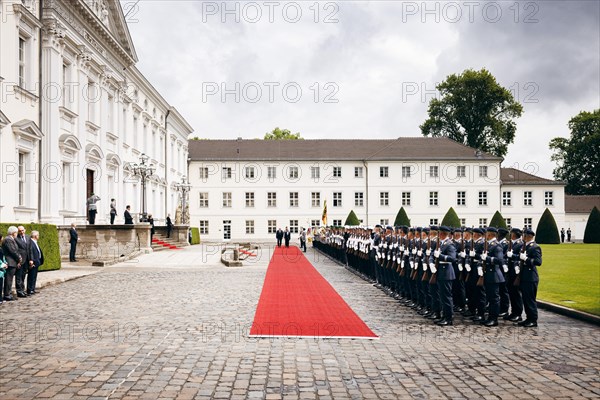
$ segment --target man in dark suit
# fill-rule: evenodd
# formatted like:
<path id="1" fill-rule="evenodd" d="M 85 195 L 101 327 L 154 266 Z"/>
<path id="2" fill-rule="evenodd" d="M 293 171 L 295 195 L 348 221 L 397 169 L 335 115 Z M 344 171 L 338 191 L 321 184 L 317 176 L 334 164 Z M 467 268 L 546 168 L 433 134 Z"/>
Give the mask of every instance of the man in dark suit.
<path id="1" fill-rule="evenodd" d="M 124 213 L 124 218 L 125 224 L 133 224 L 133 218 L 130 213 L 130 207 L 128 204 Z"/>
<path id="2" fill-rule="evenodd" d="M 489 313 L 487 319 L 481 323 L 486 327 L 498 326 L 498 318 L 500 311 L 500 299 L 499 284 L 505 281 L 501 268 L 504 263 L 504 254 L 501 246 L 497 240 L 497 228 L 492 227 L 488 227 L 486 237 L 488 244 L 487 252 L 484 251 L 481 255 L 481 260 L 485 265 L 484 272 L 484 284 L 486 297 L 489 304 Z"/>
<path id="3" fill-rule="evenodd" d="M 18 297 L 27 297 L 25 290 L 25 284 L 28 271 L 30 267 L 33 263 L 31 255 L 31 240 L 30 236 L 26 234 L 26 230 L 24 226 L 19 226 L 16 241 L 22 261 L 20 268 L 17 268 L 15 278 L 15 284 Z"/>
<path id="4" fill-rule="evenodd" d="M 287 226 L 284 233 L 285 246 L 288 247 L 291 239 L 291 233 L 288 228 Z"/>
<path id="5" fill-rule="evenodd" d="M 542 265 L 542 251 L 540 247 L 534 240 L 535 232 L 530 229 L 524 229 L 525 252 L 519 254 L 519 259 L 523 261 L 523 268 L 520 272 L 521 275 L 519 288 L 522 295 L 523 303 L 526 315 L 526 319 L 516 324 L 524 327 L 537 327 L 538 312 L 536 300 L 539 278 L 537 267 Z"/>
<path id="6" fill-rule="evenodd" d="M 70 248 L 69 261 L 72 262 L 76 262 L 76 252 L 77 242 L 79 241 L 78 234 L 76 228 L 76 224 L 72 222 L 70 230 L 70 238 L 69 242 L 70 244 Z"/>
<path id="7" fill-rule="evenodd" d="M 4 283 L 4 295 L 3 299 L 6 301 L 11 301 L 16 300 L 12 295 L 12 282 L 18 267 L 19 269 L 22 261 L 19 252 L 19 248 L 16 242 L 16 238 L 18 231 L 17 227 L 11 225 L 8 229 L 7 234 L 2 243 L 2 248 L 4 256 L 7 262 L 8 268 L 7 267 Z"/>
<path id="8" fill-rule="evenodd" d="M 281 247 L 284 234 L 283 233 L 283 229 L 282 231 L 279 227 L 276 232 L 276 236 L 277 244 L 278 247 Z"/>
<path id="9" fill-rule="evenodd" d="M 442 318 L 435 322 L 438 326 L 443 326 L 453 325 L 453 301 L 452 288 L 453 282 L 456 278 L 454 270 L 454 265 L 457 261 L 455 245 L 450 238 L 451 229 L 446 226 L 440 226 L 439 231 L 438 246 L 431 254 L 429 260 L 431 272 L 437 275 L 437 285 L 442 312 Z M 437 260 L 438 269 L 435 265 Z"/>
<path id="10" fill-rule="evenodd" d="M 36 285 L 38 269 L 44 262 L 44 258 L 43 253 L 41 249 L 38 244 L 39 236 L 39 231 L 32 231 L 31 236 L 31 254 L 33 263 L 30 267 L 28 274 L 27 281 L 27 294 L 32 295 L 37 293 L 35 289 Z"/>

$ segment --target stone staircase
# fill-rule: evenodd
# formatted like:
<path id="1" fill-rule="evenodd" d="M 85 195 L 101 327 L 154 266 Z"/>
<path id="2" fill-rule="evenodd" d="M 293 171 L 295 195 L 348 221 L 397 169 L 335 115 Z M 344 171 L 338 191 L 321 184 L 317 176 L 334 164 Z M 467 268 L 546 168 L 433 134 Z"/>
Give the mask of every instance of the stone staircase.
<path id="1" fill-rule="evenodd" d="M 151 245 L 153 251 L 172 250 L 179 250 L 183 247 L 189 245 L 186 243 L 180 243 L 175 237 L 167 238 L 165 234 L 158 233 L 154 233 Z"/>

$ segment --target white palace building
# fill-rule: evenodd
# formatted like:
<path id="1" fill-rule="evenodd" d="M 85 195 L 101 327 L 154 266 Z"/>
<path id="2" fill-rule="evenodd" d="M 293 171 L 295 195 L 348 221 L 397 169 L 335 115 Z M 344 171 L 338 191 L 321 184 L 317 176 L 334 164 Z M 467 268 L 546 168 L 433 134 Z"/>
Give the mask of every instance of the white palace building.
<path id="1" fill-rule="evenodd" d="M 0 0 L 0 83 L 2 99 L 0 105 L 0 163 L 1 167 L 0 222 L 38 222 L 62 224 L 81 220 L 86 214 L 86 200 L 93 192 L 99 196 L 97 223 L 105 223 L 109 218 L 110 197 L 116 199 L 118 212 L 117 223 L 123 223 L 122 215 L 126 205 L 131 204 L 133 214 L 140 212 L 141 193 L 139 178 L 132 173 L 131 163 L 139 163 L 143 154 L 156 171 L 147 183 L 147 211 L 159 220 L 174 212 L 179 202 L 175 186 L 187 172 L 187 137 L 193 130 L 176 109 L 165 100 L 136 67 L 137 57 L 119 0 Z"/>
<path id="2" fill-rule="evenodd" d="M 325 200 L 327 204 L 328 225 L 342 225 L 352 209 L 364 225 L 393 224 L 398 210 L 404 206 L 412 225 L 420 226 L 440 223 L 450 207 L 454 208 L 464 226 L 486 226 L 496 211 L 500 211 L 508 224 L 517 227 L 536 227 L 544 210 L 549 207 L 560 229 L 565 222 L 564 183 L 533 176 L 517 169 L 501 167 L 502 159 L 460 144 L 446 138 L 405 137 L 394 140 L 193 140 L 189 142 L 190 153 L 189 174 L 192 187 L 190 194 L 190 225 L 199 227 L 201 239 L 209 241 L 274 239 L 275 229 L 289 227 L 294 234 L 302 227 L 320 226 Z"/>

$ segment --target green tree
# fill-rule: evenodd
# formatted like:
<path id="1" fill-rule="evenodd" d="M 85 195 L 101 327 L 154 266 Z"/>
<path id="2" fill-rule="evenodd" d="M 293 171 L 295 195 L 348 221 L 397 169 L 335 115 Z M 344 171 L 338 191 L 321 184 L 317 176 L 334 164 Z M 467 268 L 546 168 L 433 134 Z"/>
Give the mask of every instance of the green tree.
<path id="1" fill-rule="evenodd" d="M 461 227 L 460 219 L 459 218 L 453 207 L 450 207 L 443 219 L 441 225 L 444 225 L 450 227 L 454 227 L 456 228 Z"/>
<path id="2" fill-rule="evenodd" d="M 571 132 L 569 138 L 558 137 L 551 140 L 549 146 L 554 152 L 551 159 L 557 162 L 557 167 L 553 170 L 555 178 L 566 182 L 565 193 L 572 195 L 596 195 L 600 194 L 600 158 L 600 109 L 590 112 L 581 112 L 569 121 L 568 126 Z"/>
<path id="3" fill-rule="evenodd" d="M 583 238 L 584 243 L 600 243 L 600 212 L 597 207 L 594 207 L 590 213 L 586 226 L 584 236 L 584 240 Z"/>
<path id="4" fill-rule="evenodd" d="M 547 207 L 541 217 L 536 230 L 536 242 L 542 244 L 559 244 L 560 240 L 559 233 L 556 222 L 550 210 Z"/>
<path id="5" fill-rule="evenodd" d="M 522 105 L 515 100 L 511 92 L 498 84 L 494 76 L 485 69 L 478 71 L 468 69 L 459 75 L 453 74 L 447 77 L 445 81 L 435 86 L 440 94 L 440 99 L 435 98 L 430 101 L 428 109 L 429 118 L 420 126 L 421 131 L 424 136 L 436 137 L 440 136 L 447 137 L 459 143 L 502 157 L 507 154 L 507 148 L 514 140 L 516 129 L 515 119 L 521 116 L 523 109 Z"/>
<path id="6" fill-rule="evenodd" d="M 295 133 L 291 133 L 291 131 L 287 129 L 283 129 L 283 130 L 278 127 L 276 127 L 273 131 L 265 133 L 264 140 L 298 140 L 302 139 L 299 132 Z"/>
<path id="7" fill-rule="evenodd" d="M 411 226 L 409 217 L 408 216 L 404 208 L 405 207 L 401 207 L 396 216 L 394 223 L 395 226 L 403 226 L 401 225 L 407 226 Z"/>
<path id="8" fill-rule="evenodd" d="M 508 229 L 508 227 L 505 220 L 502 215 L 499 211 L 496 211 L 491 220 L 489 224 L 490 227 L 501 228 Z"/>
<path id="9" fill-rule="evenodd" d="M 351 210 L 347 217 L 344 225 L 351 226 L 356 226 L 360 225 L 360 221 L 356 214 L 355 214 L 353 210 Z"/>

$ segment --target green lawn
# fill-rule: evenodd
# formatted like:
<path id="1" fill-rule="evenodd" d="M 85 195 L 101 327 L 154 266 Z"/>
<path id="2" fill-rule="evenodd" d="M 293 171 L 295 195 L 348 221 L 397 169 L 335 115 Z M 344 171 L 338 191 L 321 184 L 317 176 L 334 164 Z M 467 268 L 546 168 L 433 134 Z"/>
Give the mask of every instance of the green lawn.
<path id="1" fill-rule="evenodd" d="M 542 266 L 538 268 L 540 276 L 540 282 L 538 290 L 538 299 L 600 316 L 600 244 L 562 244 L 560 245 L 541 245 L 543 258 Z"/>

